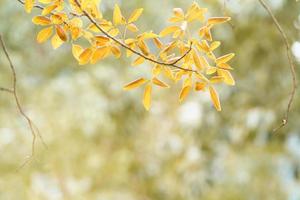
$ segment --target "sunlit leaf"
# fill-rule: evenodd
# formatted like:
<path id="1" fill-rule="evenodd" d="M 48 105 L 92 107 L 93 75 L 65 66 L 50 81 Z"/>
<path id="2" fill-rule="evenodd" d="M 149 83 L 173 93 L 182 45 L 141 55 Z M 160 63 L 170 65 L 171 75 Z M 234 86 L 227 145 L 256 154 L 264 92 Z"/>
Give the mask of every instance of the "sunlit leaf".
<path id="1" fill-rule="evenodd" d="M 191 88 L 191 86 L 189 85 L 187 85 L 183 87 L 180 93 L 179 97 L 179 101 L 182 102 L 184 101 L 190 92 Z"/>
<path id="2" fill-rule="evenodd" d="M 115 25 L 125 24 L 125 19 L 122 14 L 119 6 L 117 5 L 119 4 L 115 4 L 113 15 L 113 21 Z"/>
<path id="3" fill-rule="evenodd" d="M 217 58 L 216 62 L 217 64 L 226 63 L 232 59 L 235 55 L 234 53 L 230 53 L 230 54 L 225 55 L 221 57 Z"/>
<path id="4" fill-rule="evenodd" d="M 210 25 L 212 25 L 224 23 L 228 21 L 230 21 L 231 18 L 229 17 L 211 17 L 213 18 L 209 18 L 207 23 Z"/>
<path id="5" fill-rule="evenodd" d="M 51 24 L 51 20 L 49 18 L 42 16 L 35 16 L 32 20 L 32 21 L 34 24 L 44 26 L 49 25 Z"/>
<path id="6" fill-rule="evenodd" d="M 143 78 L 140 78 L 136 80 L 129 83 L 122 88 L 125 90 L 131 90 L 141 86 L 142 85 L 148 81 L 149 80 L 147 80 Z"/>
<path id="7" fill-rule="evenodd" d="M 221 111 L 221 109 L 222 111 L 221 106 L 218 94 L 216 90 L 211 86 L 209 86 L 209 88 L 211 99 L 213 103 L 215 108 L 216 108 L 217 111 Z"/>
<path id="8" fill-rule="evenodd" d="M 138 20 L 141 15 L 142 14 L 144 9 L 142 8 L 138 8 L 140 9 L 136 9 L 131 15 L 128 20 L 128 23 L 132 23 Z"/>
<path id="9" fill-rule="evenodd" d="M 34 2 L 36 1 L 32 0 L 25 0 L 24 5 L 25 10 L 27 13 L 31 13 L 32 9 L 34 5 Z"/>
<path id="10" fill-rule="evenodd" d="M 51 42 L 53 49 L 56 49 L 60 47 L 64 42 L 64 40 L 63 42 L 57 34 L 56 34 L 52 37 Z"/>
<path id="11" fill-rule="evenodd" d="M 149 111 L 151 106 L 151 100 L 152 90 L 152 86 L 149 82 L 149 84 L 147 84 L 144 91 L 143 100 L 143 104 L 145 108 L 145 109 Z"/>
<path id="12" fill-rule="evenodd" d="M 49 39 L 50 35 L 51 36 L 53 32 L 53 28 L 52 26 L 47 28 L 46 28 L 40 31 L 37 36 L 37 42 L 42 43 Z"/>
<path id="13" fill-rule="evenodd" d="M 155 77 L 152 79 L 153 84 L 157 85 L 157 86 L 165 88 L 169 88 L 169 85 L 168 85 L 162 81 Z"/>

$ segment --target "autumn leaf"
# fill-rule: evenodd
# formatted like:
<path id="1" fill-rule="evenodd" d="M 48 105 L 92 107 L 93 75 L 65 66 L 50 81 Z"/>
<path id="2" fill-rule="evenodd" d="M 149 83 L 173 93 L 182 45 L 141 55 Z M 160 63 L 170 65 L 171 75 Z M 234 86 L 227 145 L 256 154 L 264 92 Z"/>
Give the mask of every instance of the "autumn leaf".
<path id="1" fill-rule="evenodd" d="M 24 4 L 25 10 L 27 13 L 31 13 L 33 7 L 35 2 L 34 0 L 25 0 Z"/>
<path id="2" fill-rule="evenodd" d="M 187 85 L 183 87 L 180 93 L 179 98 L 179 102 L 183 102 L 186 98 L 190 92 L 191 88 L 191 86 L 189 85 Z"/>
<path id="3" fill-rule="evenodd" d="M 234 53 L 230 53 L 232 54 L 228 54 L 221 57 L 217 58 L 216 62 L 217 64 L 226 63 L 232 59 L 235 55 Z"/>
<path id="4" fill-rule="evenodd" d="M 51 5 L 46 7 L 45 7 L 42 12 L 42 15 L 47 15 L 51 13 L 53 11 L 59 6 L 57 5 Z"/>
<path id="5" fill-rule="evenodd" d="M 153 84 L 157 85 L 157 86 L 165 88 L 169 88 L 169 85 L 168 85 L 162 81 L 155 77 L 152 79 Z"/>
<path id="6" fill-rule="evenodd" d="M 56 34 L 52 37 L 51 42 L 53 49 L 56 49 L 60 47 L 64 42 L 64 40 L 63 42 L 57 34 Z"/>
<path id="7" fill-rule="evenodd" d="M 113 21 L 115 25 L 118 25 L 125 24 L 125 19 L 122 14 L 119 6 L 117 5 L 119 4 L 115 4 L 113 15 Z"/>
<path id="8" fill-rule="evenodd" d="M 196 82 L 195 86 L 195 90 L 198 91 L 203 91 L 205 89 L 206 85 L 206 83 L 200 82 Z"/>
<path id="9" fill-rule="evenodd" d="M 67 37 L 66 32 L 63 30 L 64 29 L 59 26 L 56 26 L 56 32 L 59 37 L 62 41 L 66 42 L 68 38 Z"/>
<path id="10" fill-rule="evenodd" d="M 235 81 L 231 74 L 228 70 L 218 69 L 218 74 L 224 78 L 224 82 L 229 85 L 233 86 L 235 85 Z"/>
<path id="11" fill-rule="evenodd" d="M 170 26 L 166 28 L 161 31 L 159 35 L 161 36 L 159 37 L 164 37 L 175 32 L 175 31 L 180 30 L 180 27 L 176 26 Z"/>
<path id="12" fill-rule="evenodd" d="M 79 61 L 79 57 L 83 51 L 83 48 L 79 45 L 77 45 L 73 44 L 72 47 L 72 53 L 75 58 Z"/>
<path id="13" fill-rule="evenodd" d="M 152 86 L 149 82 L 149 84 L 147 84 L 144 91 L 143 100 L 143 104 L 146 110 L 149 111 L 151 106 L 151 100 L 152 90 Z"/>
<path id="14" fill-rule="evenodd" d="M 224 23 L 231 20 L 231 18 L 229 17 L 211 17 L 213 18 L 209 18 L 207 23 L 209 24 L 207 25 L 212 25 Z"/>
<path id="15" fill-rule="evenodd" d="M 144 9 L 142 8 L 138 8 L 140 9 L 136 9 L 131 15 L 128 20 L 128 22 L 129 24 L 134 22 L 137 21 L 143 12 Z"/>
<path id="16" fill-rule="evenodd" d="M 50 27 L 46 28 L 40 31 L 37 36 L 37 41 L 38 43 L 42 43 L 49 39 L 53 32 L 53 27 Z"/>
<path id="17" fill-rule="evenodd" d="M 138 57 L 132 64 L 132 66 L 137 66 L 145 62 L 145 59 L 142 57 Z"/>
<path id="18" fill-rule="evenodd" d="M 89 62 L 91 57 L 93 53 L 92 49 L 88 48 L 86 49 L 80 54 L 79 59 L 79 63 L 80 65 L 84 65 L 88 63 Z"/>
<path id="19" fill-rule="evenodd" d="M 93 54 L 91 58 L 91 64 L 93 64 L 97 63 L 97 61 L 101 60 L 108 56 L 111 50 L 111 48 L 106 46 L 105 47 L 101 47 L 96 49 Z"/>
<path id="20" fill-rule="evenodd" d="M 32 20 L 32 21 L 34 24 L 44 26 L 49 25 L 51 24 L 51 20 L 49 18 L 42 16 L 35 16 Z"/>
<path id="21" fill-rule="evenodd" d="M 211 99 L 214 105 L 214 107 L 215 107 L 217 111 L 221 111 L 221 107 L 219 98 L 218 94 L 215 89 L 211 86 L 209 86 L 209 88 Z"/>
<path id="22" fill-rule="evenodd" d="M 138 87 L 139 87 L 147 82 L 147 80 L 143 78 L 140 78 L 136 80 L 129 83 L 122 88 L 127 91 L 130 90 L 134 89 Z"/>

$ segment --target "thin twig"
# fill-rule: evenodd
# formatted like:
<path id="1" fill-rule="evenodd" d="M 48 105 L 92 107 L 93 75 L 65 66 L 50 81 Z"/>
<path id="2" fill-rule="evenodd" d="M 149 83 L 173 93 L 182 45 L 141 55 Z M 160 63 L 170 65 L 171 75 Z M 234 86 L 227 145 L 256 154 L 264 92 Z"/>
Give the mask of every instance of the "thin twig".
<path id="1" fill-rule="evenodd" d="M 273 13 L 271 9 L 265 1 L 266 0 L 258 0 L 260 3 L 268 13 L 272 19 L 282 38 L 285 44 L 286 48 L 287 56 L 292 77 L 292 88 L 291 92 L 286 111 L 285 116 L 282 120 L 281 124 L 276 128 L 272 131 L 275 132 L 287 125 L 287 124 L 289 120 L 289 116 L 292 104 L 293 103 L 297 87 L 297 83 L 296 70 L 295 64 L 292 56 L 290 44 L 287 36 L 285 32 L 281 26 L 277 19 Z"/>
<path id="2" fill-rule="evenodd" d="M 4 92 L 13 93 L 13 90 L 12 90 L 8 88 L 0 87 L 0 92 Z"/>
<path id="3" fill-rule="evenodd" d="M 175 68 L 186 71 L 194 72 L 198 72 L 196 70 L 188 69 L 181 67 L 177 65 L 176 64 L 189 54 L 192 49 L 192 42 L 187 52 L 177 60 L 176 61 L 171 63 L 167 63 L 155 60 L 144 55 L 136 50 L 133 49 L 128 46 L 121 41 L 115 38 L 105 31 L 86 11 L 82 9 L 80 3 L 79 4 L 78 0 L 74 0 L 74 1 L 79 8 L 80 8 L 84 15 L 84 16 L 88 18 L 90 22 L 94 25 L 106 36 L 124 48 L 139 56 L 144 58 L 144 59 L 156 64 L 167 66 Z"/>
<path id="4" fill-rule="evenodd" d="M 38 129 L 29 116 L 25 113 L 23 108 L 21 104 L 18 96 L 17 87 L 17 78 L 15 68 L 10 57 L 7 49 L 5 43 L 2 38 L 2 35 L 0 35 L 0 40 L 1 46 L 6 57 L 9 63 L 10 68 L 12 73 L 13 82 L 12 85 L 12 89 L 2 88 L 0 89 L 3 91 L 11 93 L 13 96 L 18 110 L 20 114 L 26 121 L 29 127 L 33 138 L 32 141 L 32 149 L 31 154 L 28 160 L 23 164 L 21 165 L 23 166 L 29 162 L 34 156 L 35 150 L 36 137 L 38 136 L 42 142 L 45 147 L 47 147 L 47 146 L 42 137 Z"/>

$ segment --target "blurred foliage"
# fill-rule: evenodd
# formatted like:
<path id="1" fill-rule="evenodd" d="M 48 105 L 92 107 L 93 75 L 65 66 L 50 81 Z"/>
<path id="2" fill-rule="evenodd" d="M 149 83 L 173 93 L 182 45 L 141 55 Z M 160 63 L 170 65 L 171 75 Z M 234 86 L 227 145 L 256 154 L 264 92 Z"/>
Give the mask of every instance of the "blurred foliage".
<path id="1" fill-rule="evenodd" d="M 109 59 L 96 65 L 80 67 L 70 54 L 70 45 L 65 45 L 56 51 L 50 50 L 50 44 L 38 45 L 35 41 L 36 27 L 31 24 L 31 19 L 23 10 L 22 6 L 15 1 L 9 0 L 0 0 L 0 32 L 3 34 L 17 71 L 19 96 L 26 111 L 38 126 L 49 148 L 45 150 L 42 145 L 38 144 L 37 154 L 34 161 L 20 170 L 16 171 L 31 150 L 31 136 L 26 123 L 18 113 L 12 97 L 5 93 L 0 94 L 0 200 L 45 200 L 71 200 L 92 199 L 98 200 L 137 199 L 176 200 L 187 199 L 224 200 L 243 199 L 300 200 L 300 128 L 299 119 L 300 101 L 298 95 L 294 103 L 288 126 L 276 134 L 272 134 L 271 130 L 279 123 L 285 111 L 291 85 L 290 74 L 287 62 L 284 45 L 270 18 L 256 1 L 246 0 L 227 1 L 226 10 L 233 19 L 234 29 L 230 25 L 221 27 L 214 31 L 214 37 L 224 43 L 220 53 L 236 52 L 233 73 L 237 81 L 237 86 L 232 88 L 224 87 L 219 88 L 223 111 L 218 114 L 212 107 L 208 95 L 203 93 L 190 95 L 187 101 L 180 105 L 177 101 L 178 88 L 171 89 L 167 92 L 156 92 L 154 97 L 155 101 L 151 112 L 145 112 L 139 101 L 143 91 L 124 93 L 121 87 L 130 80 L 146 72 L 142 67 L 138 70 L 130 68 L 128 59 L 119 60 Z M 138 7 L 145 7 L 144 17 L 139 22 L 141 27 L 146 30 L 152 29 L 159 32 L 170 15 L 173 7 L 187 7 L 192 2 L 179 0 L 147 1 L 136 0 L 126 1 L 119 1 L 124 10 L 129 12 Z M 299 12 L 300 4 L 289 0 L 272 0 L 272 9 L 294 43 L 293 48 L 295 55 L 299 38 Z M 0 86 L 10 87 L 11 75 L 7 61 L 1 51 L 0 58 Z M 199 4 L 210 9 L 214 16 L 223 15 L 223 1 L 201 0 Z M 103 0 L 102 7 L 106 15 L 110 16 L 115 2 Z"/>

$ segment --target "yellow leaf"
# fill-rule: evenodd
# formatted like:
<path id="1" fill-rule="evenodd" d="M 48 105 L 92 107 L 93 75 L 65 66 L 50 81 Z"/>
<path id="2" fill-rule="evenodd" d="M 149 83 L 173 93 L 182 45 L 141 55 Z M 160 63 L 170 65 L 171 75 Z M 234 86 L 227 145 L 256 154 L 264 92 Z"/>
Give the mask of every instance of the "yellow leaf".
<path id="1" fill-rule="evenodd" d="M 201 65 L 201 61 L 196 51 L 193 51 L 193 58 L 195 66 L 200 70 L 204 69 L 203 68 L 202 63 Z"/>
<path id="2" fill-rule="evenodd" d="M 154 66 L 152 70 L 152 75 L 154 76 L 158 76 L 161 72 L 162 68 L 158 63 L 156 66 L 155 64 L 155 68 Z"/>
<path id="3" fill-rule="evenodd" d="M 32 20 L 32 21 L 34 24 L 44 26 L 49 25 L 51 24 L 51 20 L 49 18 L 42 16 L 35 16 Z"/>
<path id="4" fill-rule="evenodd" d="M 153 83 L 158 86 L 165 88 L 169 88 L 169 85 L 168 85 L 162 81 L 155 77 L 152 79 L 152 81 Z"/>
<path id="5" fill-rule="evenodd" d="M 138 8 L 140 9 L 136 9 L 131 15 L 128 21 L 128 23 L 132 23 L 138 20 L 142 13 L 144 9 L 142 8 Z"/>
<path id="6" fill-rule="evenodd" d="M 147 82 L 147 80 L 143 78 L 140 78 L 136 80 L 129 83 L 122 88 L 127 91 L 130 90 L 134 89 L 142 85 Z"/>
<path id="7" fill-rule="evenodd" d="M 158 49 L 162 49 L 163 47 L 163 43 L 157 38 L 153 38 L 153 41 L 156 46 Z"/>
<path id="8" fill-rule="evenodd" d="M 218 74 L 224 78 L 224 83 L 225 83 L 232 86 L 235 85 L 235 81 L 230 72 L 227 70 L 218 69 Z"/>
<path id="9" fill-rule="evenodd" d="M 180 27 L 176 26 L 170 26 L 168 27 L 167 27 L 161 31 L 159 35 L 161 36 L 159 37 L 164 37 L 168 35 L 173 33 L 178 30 L 181 30 Z"/>
<path id="10" fill-rule="evenodd" d="M 152 90 L 152 86 L 150 83 L 146 85 L 144 92 L 143 100 L 143 104 L 146 110 L 149 111 L 151 106 L 151 100 Z"/>
<path id="11" fill-rule="evenodd" d="M 129 24 L 128 26 L 127 24 L 127 29 L 131 31 L 132 32 L 138 32 L 139 30 L 135 24 Z"/>
<path id="12" fill-rule="evenodd" d="M 49 39 L 49 38 L 52 34 L 53 30 L 53 27 L 50 27 L 46 28 L 40 31 L 37 36 L 37 41 L 38 43 L 42 43 Z"/>
<path id="13" fill-rule="evenodd" d="M 141 64 L 144 63 L 145 59 L 142 57 L 138 57 L 132 64 L 132 66 L 136 66 Z"/>
<path id="14" fill-rule="evenodd" d="M 96 45 L 99 46 L 105 46 L 109 41 L 110 43 L 110 39 L 108 37 L 104 36 L 95 36 L 94 38 L 96 42 Z"/>
<path id="15" fill-rule="evenodd" d="M 34 0 L 25 0 L 24 4 L 25 10 L 27 13 L 31 13 L 32 9 L 34 5 Z"/>
<path id="16" fill-rule="evenodd" d="M 225 55 L 221 57 L 217 58 L 216 62 L 217 64 L 218 65 L 222 63 L 226 63 L 232 59 L 235 55 L 234 53 L 230 53 L 230 54 Z"/>
<path id="17" fill-rule="evenodd" d="M 120 58 L 121 56 L 121 51 L 119 47 L 117 46 L 112 46 L 111 51 L 116 58 Z"/>
<path id="18" fill-rule="evenodd" d="M 120 8 L 118 5 L 119 4 L 115 4 L 113 15 L 113 21 L 115 25 L 125 24 L 125 19 L 122 15 Z"/>
<path id="19" fill-rule="evenodd" d="M 147 45 L 143 40 L 139 40 L 137 44 L 139 48 L 142 52 L 143 54 L 148 56 L 149 54 L 149 49 Z"/>
<path id="20" fill-rule="evenodd" d="M 60 47 L 64 42 L 64 40 L 63 42 L 57 34 L 56 34 L 52 37 L 51 42 L 53 49 L 56 49 Z"/>
<path id="21" fill-rule="evenodd" d="M 217 68 L 215 67 L 208 67 L 206 71 L 206 74 L 210 75 L 216 73 L 217 72 Z"/>
<path id="22" fill-rule="evenodd" d="M 77 27 L 71 27 L 70 34 L 71 32 L 71 36 L 73 40 L 77 40 L 81 35 L 81 29 Z"/>
<path id="23" fill-rule="evenodd" d="M 174 81 L 175 79 L 173 74 L 170 68 L 168 67 L 164 67 L 163 70 L 164 68 L 163 72 L 166 78 L 167 78 Z"/>
<path id="24" fill-rule="evenodd" d="M 88 63 L 93 53 L 92 49 L 88 48 L 86 49 L 80 54 L 79 59 L 79 64 L 82 65 L 83 65 Z"/>
<path id="25" fill-rule="evenodd" d="M 209 24 L 207 25 L 212 25 L 224 23 L 231 20 L 231 18 L 229 17 L 212 17 L 214 18 L 209 18 L 207 23 Z"/>
<path id="26" fill-rule="evenodd" d="M 225 63 L 221 63 L 217 65 L 219 68 L 228 70 L 232 70 L 233 69 L 229 64 Z"/>
<path id="27" fill-rule="evenodd" d="M 209 41 L 212 41 L 211 28 L 211 26 L 206 26 L 202 27 L 199 31 L 200 38 L 201 37 L 203 37 Z"/>
<path id="28" fill-rule="evenodd" d="M 191 89 L 191 85 L 187 85 L 183 87 L 180 93 L 179 100 L 179 102 L 183 102 L 188 95 Z"/>
<path id="29" fill-rule="evenodd" d="M 139 39 L 151 39 L 159 37 L 157 34 L 153 33 L 153 31 L 148 31 L 150 32 L 145 32 L 137 37 Z"/>
<path id="30" fill-rule="evenodd" d="M 224 77 L 222 76 L 215 76 L 210 79 L 210 83 L 214 84 L 223 82 L 224 81 Z"/>
<path id="31" fill-rule="evenodd" d="M 72 53 L 75 58 L 79 61 L 79 57 L 83 51 L 83 48 L 81 46 L 73 44 L 72 47 Z"/>
<path id="32" fill-rule="evenodd" d="M 211 86 L 209 88 L 211 99 L 217 111 L 221 111 L 221 109 L 222 111 L 221 106 L 218 94 L 216 90 Z"/>
<path id="33" fill-rule="evenodd" d="M 49 14 L 59 6 L 56 5 L 52 5 L 45 7 L 42 12 L 42 15 L 48 15 Z"/>
<path id="34" fill-rule="evenodd" d="M 118 28 L 115 28 L 108 31 L 108 33 L 109 35 L 113 37 L 117 36 L 120 32 Z"/>
<path id="35" fill-rule="evenodd" d="M 207 83 L 210 81 L 202 74 L 198 72 L 195 74 L 197 78 Z"/>
<path id="36" fill-rule="evenodd" d="M 204 56 L 200 56 L 199 59 L 202 67 L 203 65 L 204 68 L 208 68 L 209 67 L 209 63 L 208 62 Z"/>
<path id="37" fill-rule="evenodd" d="M 52 0 L 39 0 L 39 2 L 44 4 L 48 4 L 54 1 Z"/>
<path id="38" fill-rule="evenodd" d="M 61 24 L 68 19 L 67 15 L 64 13 L 57 13 L 59 14 L 54 14 L 50 16 L 51 20 L 53 24 Z"/>
<path id="39" fill-rule="evenodd" d="M 111 48 L 106 46 L 107 47 L 102 47 L 97 49 L 93 54 L 91 58 L 91 64 L 95 64 L 96 62 L 105 58 L 109 55 Z"/>
<path id="40" fill-rule="evenodd" d="M 209 50 L 212 51 L 213 51 L 218 48 L 221 44 L 221 42 L 217 41 L 215 41 L 211 43 Z"/>
<path id="41" fill-rule="evenodd" d="M 187 21 L 190 22 L 196 20 L 200 20 L 202 22 L 204 19 L 204 15 L 207 10 L 206 8 L 200 8 L 198 4 L 195 1 L 190 8 L 188 10 L 186 16 Z"/>

